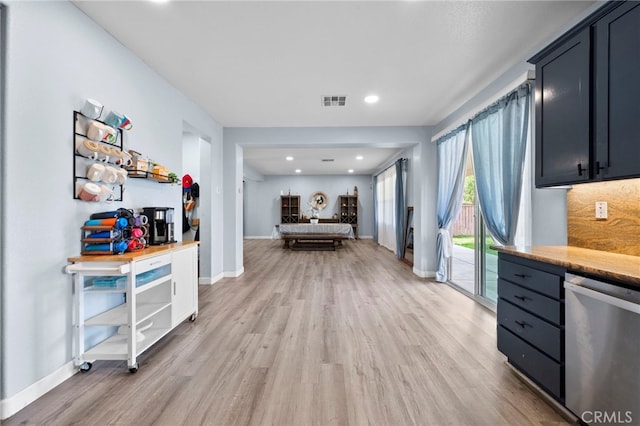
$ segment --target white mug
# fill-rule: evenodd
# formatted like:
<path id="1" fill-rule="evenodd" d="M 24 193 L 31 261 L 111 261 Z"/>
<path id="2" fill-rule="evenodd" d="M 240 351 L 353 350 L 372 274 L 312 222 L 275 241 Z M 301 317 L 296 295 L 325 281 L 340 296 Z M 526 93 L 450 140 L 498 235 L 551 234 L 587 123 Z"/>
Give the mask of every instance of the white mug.
<path id="1" fill-rule="evenodd" d="M 103 111 L 103 105 L 96 100 L 87 98 L 80 112 L 85 116 L 91 119 L 98 119 L 101 115 Z"/>
<path id="2" fill-rule="evenodd" d="M 104 134 L 101 140 L 108 143 L 116 143 L 117 139 L 117 131 L 113 128 L 109 126 L 102 126 L 106 129 L 105 130 Z"/>
<path id="3" fill-rule="evenodd" d="M 91 140 L 98 141 L 102 141 L 105 135 L 107 128 L 108 127 L 98 122 L 93 121 L 89 123 L 87 130 L 87 135 Z"/>
<path id="4" fill-rule="evenodd" d="M 128 167 L 132 165 L 132 155 L 129 153 L 125 151 L 120 151 L 119 154 L 121 158 L 118 164 L 124 166 Z"/>
<path id="5" fill-rule="evenodd" d="M 105 162 L 108 162 L 111 155 L 113 155 L 112 152 L 111 147 L 105 145 L 99 144 L 98 145 L 98 152 L 97 150 L 98 156 L 98 160 Z"/>
<path id="6" fill-rule="evenodd" d="M 85 201 L 99 201 L 101 192 L 101 186 L 94 183 L 89 182 L 84 184 L 80 190 L 79 194 L 79 198 Z"/>
<path id="7" fill-rule="evenodd" d="M 113 190 L 112 190 L 106 186 L 102 185 L 101 185 L 100 189 L 99 200 L 103 202 L 108 201 L 113 201 L 114 199 L 114 195 Z"/>
<path id="8" fill-rule="evenodd" d="M 131 155 L 126 152 L 114 147 L 112 150 L 113 157 L 112 158 L 113 161 L 109 161 L 113 163 L 122 166 L 130 166 L 132 162 L 131 159 Z"/>
<path id="9" fill-rule="evenodd" d="M 120 185 L 124 185 L 126 182 L 128 176 L 128 172 L 124 169 L 120 168 L 116 168 L 118 174 L 117 177 L 116 183 Z"/>
<path id="10" fill-rule="evenodd" d="M 117 169 L 111 166 L 106 166 L 103 174 L 101 178 L 102 182 L 109 184 L 113 184 L 117 181 L 118 177 L 118 173 Z"/>
<path id="11" fill-rule="evenodd" d="M 108 162 L 109 163 L 116 165 L 118 165 L 120 160 L 120 151 L 118 148 L 114 147 L 108 147 L 110 151 Z"/>
<path id="12" fill-rule="evenodd" d="M 88 158 L 96 160 L 98 159 L 99 144 L 93 141 L 86 139 L 82 140 L 76 140 L 76 152 L 81 155 Z"/>
<path id="13" fill-rule="evenodd" d="M 105 171 L 105 166 L 101 164 L 97 163 L 93 163 L 88 167 L 87 172 L 87 178 L 92 181 L 100 181 Z"/>

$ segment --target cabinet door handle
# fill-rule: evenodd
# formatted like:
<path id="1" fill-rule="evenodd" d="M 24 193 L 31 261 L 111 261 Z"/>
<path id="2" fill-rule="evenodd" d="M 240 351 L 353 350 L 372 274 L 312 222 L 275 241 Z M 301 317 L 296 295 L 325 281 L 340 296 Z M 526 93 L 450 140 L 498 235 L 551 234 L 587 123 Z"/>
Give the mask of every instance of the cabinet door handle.
<path id="1" fill-rule="evenodd" d="M 528 324 L 526 322 L 522 321 L 515 320 L 514 322 L 522 328 L 525 328 Z"/>
<path id="2" fill-rule="evenodd" d="M 600 170 L 603 170 L 607 168 L 605 166 L 601 166 L 599 161 L 597 161 L 596 164 L 596 174 L 600 174 Z"/>
<path id="3" fill-rule="evenodd" d="M 173 294 L 175 297 L 176 293 L 176 283 L 177 282 L 173 281 Z"/>
<path id="4" fill-rule="evenodd" d="M 525 296 L 521 296 L 515 295 L 513 297 L 524 302 L 527 298 Z"/>
<path id="5" fill-rule="evenodd" d="M 529 275 L 523 274 L 513 274 L 517 277 L 525 279 L 529 277 Z"/>
<path id="6" fill-rule="evenodd" d="M 584 170 L 581 163 L 578 163 L 577 168 L 578 166 L 578 175 L 581 176 L 583 175 L 583 171 L 585 171 L 585 168 Z"/>

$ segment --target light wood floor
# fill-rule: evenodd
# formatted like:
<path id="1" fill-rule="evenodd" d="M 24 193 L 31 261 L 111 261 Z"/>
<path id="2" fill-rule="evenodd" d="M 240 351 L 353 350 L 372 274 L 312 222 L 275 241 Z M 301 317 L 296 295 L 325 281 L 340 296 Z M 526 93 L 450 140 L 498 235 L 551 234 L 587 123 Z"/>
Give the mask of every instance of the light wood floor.
<path id="1" fill-rule="evenodd" d="M 565 424 L 562 418 L 518 380 L 504 363 L 505 359 L 496 349 L 495 315 L 448 286 L 417 278 L 406 264 L 396 260 L 391 253 L 368 240 L 347 241 L 344 248 L 333 252 L 293 252 L 281 249 L 281 241 L 249 240 L 245 242 L 245 273 L 239 278 L 225 279 L 213 286 L 200 286 L 200 315 L 195 323 L 184 323 L 140 358 L 140 372 L 131 376 L 124 362 L 96 362 L 89 373 L 77 374 L 8 420 L 3 424 L 168 425 L 487 425 Z"/>

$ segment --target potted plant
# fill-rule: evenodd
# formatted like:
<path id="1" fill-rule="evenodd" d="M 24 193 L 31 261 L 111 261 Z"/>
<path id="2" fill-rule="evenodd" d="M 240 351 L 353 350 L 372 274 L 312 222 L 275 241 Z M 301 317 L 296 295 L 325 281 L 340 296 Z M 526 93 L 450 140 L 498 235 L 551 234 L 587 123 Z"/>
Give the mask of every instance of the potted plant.
<path id="1" fill-rule="evenodd" d="M 319 214 L 317 212 L 313 212 L 310 219 L 310 223 L 314 224 L 318 224 L 319 222 Z"/>
<path id="2" fill-rule="evenodd" d="M 317 224 L 319 221 L 319 209 L 310 203 L 309 202 L 311 214 L 310 215 L 310 223 L 315 224 Z"/>

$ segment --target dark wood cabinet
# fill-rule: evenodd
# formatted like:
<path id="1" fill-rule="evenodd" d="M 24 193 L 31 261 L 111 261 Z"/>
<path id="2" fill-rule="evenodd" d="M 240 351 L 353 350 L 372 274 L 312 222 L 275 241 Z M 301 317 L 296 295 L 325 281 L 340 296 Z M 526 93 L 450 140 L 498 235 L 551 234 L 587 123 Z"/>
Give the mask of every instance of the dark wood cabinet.
<path id="1" fill-rule="evenodd" d="M 339 195 L 339 217 L 340 223 L 346 223 L 351 224 L 354 233 L 354 237 L 358 238 L 358 195 Z"/>
<path id="2" fill-rule="evenodd" d="M 615 9 L 596 23 L 594 32 L 595 44 L 595 72 L 596 162 L 594 170 L 597 178 L 605 180 L 640 176 L 640 85 L 637 80 L 640 75 L 640 3 L 630 1 Z"/>
<path id="3" fill-rule="evenodd" d="M 564 403 L 564 368 L 565 362 L 564 339 L 564 294 L 563 281 L 565 269 L 561 267 L 531 260 L 499 252 L 498 265 L 497 344 L 499 350 L 506 355 L 510 363 L 559 401 Z"/>
<path id="4" fill-rule="evenodd" d="M 299 223 L 300 219 L 300 195 L 281 195 L 280 200 L 280 209 L 281 223 L 285 224 L 294 223 Z"/>
<path id="5" fill-rule="evenodd" d="M 640 4 L 636 2 L 610 2 L 575 27 L 530 60 L 536 67 L 536 186 L 541 187 L 634 177 L 640 176 L 640 109 L 637 102 L 640 92 L 640 88 L 634 80 L 640 73 Z"/>

